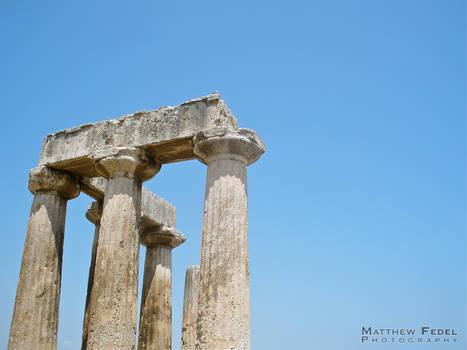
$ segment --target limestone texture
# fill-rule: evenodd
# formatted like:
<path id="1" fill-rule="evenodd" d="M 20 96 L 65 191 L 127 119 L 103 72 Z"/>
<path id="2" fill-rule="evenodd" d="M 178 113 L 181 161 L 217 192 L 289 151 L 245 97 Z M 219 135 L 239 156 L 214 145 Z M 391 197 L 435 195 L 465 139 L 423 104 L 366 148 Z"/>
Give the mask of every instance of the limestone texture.
<path id="1" fill-rule="evenodd" d="M 170 163 L 194 158 L 193 149 L 193 137 L 200 131 L 218 127 L 233 129 L 237 128 L 237 122 L 225 103 L 216 92 L 200 98 L 191 100 L 174 107 L 163 107 L 153 111 L 140 111 L 117 119 L 113 119 L 91 124 L 87 124 L 48 135 L 44 140 L 40 157 L 39 165 L 47 165 L 59 169 L 65 169 L 81 176 L 93 177 L 98 175 L 93 166 L 96 159 L 94 155 L 119 146 L 142 148 L 150 155 L 163 163 Z"/>
<path id="2" fill-rule="evenodd" d="M 79 187 L 74 178 L 65 173 L 44 167 L 31 169 L 29 180 L 29 189 L 35 195 L 31 209 L 23 253 L 14 309 L 10 331 L 8 349 L 13 350 L 35 349 L 40 350 L 52 350 L 57 348 L 57 337 L 61 278 L 64 232 L 67 201 L 79 195 Z"/>
<path id="3" fill-rule="evenodd" d="M 89 269 L 88 282 L 87 292 L 83 325 L 82 342 L 82 346 L 84 349 L 87 342 L 89 327 L 89 308 L 91 295 L 94 282 L 94 274 L 96 261 L 97 251 L 97 247 L 99 243 L 100 222 L 102 214 L 102 209 L 103 205 L 101 201 L 89 203 L 87 212 L 85 217 L 95 225 L 94 235 L 92 247 L 90 267 Z"/>
<path id="4" fill-rule="evenodd" d="M 185 282 L 182 325 L 182 350 L 195 350 L 196 346 L 197 333 L 196 332 L 196 324 L 198 312 L 198 298 L 199 276 L 199 266 L 189 266 L 186 271 Z"/>
<path id="5" fill-rule="evenodd" d="M 216 129 L 208 132 L 201 132 L 196 136 L 194 151 L 200 159 L 208 165 L 206 184 L 201 250 L 197 329 L 197 350 L 225 350 L 229 349 L 246 350 L 250 349 L 249 318 L 249 278 L 248 253 L 247 183 L 246 166 L 257 160 L 264 151 L 264 145 L 254 131 L 246 129 L 234 131 Z"/>
<path id="6" fill-rule="evenodd" d="M 165 228 L 149 227 L 144 229 L 141 238 L 141 243 L 146 246 L 146 254 L 144 271 L 139 330 L 138 345 L 138 350 L 171 350 L 172 344 L 172 303 L 171 299 L 172 289 L 172 249 L 180 245 L 186 240 L 184 236 L 171 228 Z"/>
<path id="7" fill-rule="evenodd" d="M 161 225 L 169 227 L 175 227 L 176 223 L 176 209 L 174 205 L 165 200 L 143 187 L 142 191 L 141 212 L 142 226 Z M 107 184 L 107 180 L 102 177 L 95 177 L 93 178 L 81 178 L 80 185 L 82 191 L 98 201 L 103 201 Z"/>
<path id="8" fill-rule="evenodd" d="M 56 350 L 64 231 L 67 201 L 84 192 L 96 200 L 90 207 L 86 215 L 95 225 L 83 329 L 82 350 L 128 350 L 141 349 L 169 350 L 171 346 L 172 313 L 171 306 L 172 272 L 172 249 L 186 241 L 184 236 L 175 230 L 176 214 L 174 206 L 142 187 L 142 183 L 153 177 L 164 164 L 192 159 L 197 159 L 207 165 L 200 266 L 188 268 L 185 290 L 183 329 L 183 350 L 248 350 L 250 346 L 249 327 L 249 294 L 247 186 L 246 167 L 258 160 L 265 150 L 263 142 L 253 130 L 237 128 L 237 121 L 218 94 L 214 93 L 173 107 L 163 107 L 153 111 L 142 111 L 120 117 L 64 130 L 48 136 L 44 139 L 38 166 L 30 171 L 29 188 L 34 195 L 26 236 L 8 346 L 8 350 Z M 147 247 L 140 318 L 140 332 L 137 339 L 138 272 L 140 243 Z"/>
<path id="9" fill-rule="evenodd" d="M 94 280 L 89 305 L 88 332 L 86 341 L 83 345 L 83 349 L 115 349 L 130 350 L 136 348 L 137 308 L 139 255 L 139 237 L 141 206 L 142 181 L 149 179 L 151 170 L 153 176 L 161 167 L 154 164 L 154 160 L 148 161 L 146 157 L 142 157 L 140 150 L 126 149 L 100 160 L 97 166 L 103 176 L 109 177 L 105 195 L 94 274 Z"/>

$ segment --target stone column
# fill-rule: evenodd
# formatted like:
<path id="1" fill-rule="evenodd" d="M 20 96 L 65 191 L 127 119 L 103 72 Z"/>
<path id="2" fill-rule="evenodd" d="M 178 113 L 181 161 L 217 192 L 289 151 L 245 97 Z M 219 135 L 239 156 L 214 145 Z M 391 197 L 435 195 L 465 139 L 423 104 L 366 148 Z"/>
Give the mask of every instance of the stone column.
<path id="1" fill-rule="evenodd" d="M 94 235 L 92 247 L 90 269 L 89 267 L 88 283 L 84 317 L 83 324 L 82 344 L 86 344 L 87 340 L 88 332 L 89 306 L 89 303 L 93 286 L 95 265 L 96 261 L 97 247 L 99 242 L 100 222 L 102 214 L 102 203 L 99 201 L 89 203 L 87 212 L 85 217 L 95 225 Z"/>
<path id="2" fill-rule="evenodd" d="M 197 330 L 198 341 L 197 350 L 248 350 L 250 346 L 249 325 L 249 289 L 248 244 L 247 191 L 246 167 L 257 160 L 264 151 L 264 144 L 254 131 L 246 129 L 230 131 L 223 129 L 214 129 L 197 134 L 194 141 L 194 151 L 201 161 L 208 165 L 206 184 L 201 250 Z"/>
<path id="3" fill-rule="evenodd" d="M 140 149 L 117 148 L 105 155 L 96 155 L 96 170 L 108 180 L 105 196 L 97 249 L 93 283 L 88 311 L 88 330 L 86 343 L 82 344 L 84 349 L 97 349 L 102 350 L 115 349 L 130 350 L 136 348 L 137 309 L 139 252 L 140 237 L 139 233 L 140 223 L 142 182 L 154 176 L 160 168 L 160 163 L 145 156 Z"/>
<path id="4" fill-rule="evenodd" d="M 38 350 L 52 350 L 57 348 L 57 338 L 62 262 L 64 233 L 67 201 L 79 195 L 79 185 L 71 176 L 63 172 L 43 166 L 31 170 L 29 176 L 29 189 L 34 194 L 34 198 L 29 219 L 24 248 L 9 338 L 8 349 L 13 350 L 33 349 Z"/>
<path id="5" fill-rule="evenodd" d="M 182 327 L 182 350 L 195 350 L 197 334 L 196 333 L 196 324 L 198 312 L 198 297 L 199 275 L 199 266 L 189 266 L 186 271 L 184 297 Z"/>
<path id="6" fill-rule="evenodd" d="M 172 249 L 180 245 L 186 240 L 184 236 L 172 228 L 160 227 L 147 227 L 142 231 L 141 238 L 141 243 L 146 246 L 146 254 L 143 281 L 138 344 L 138 350 L 171 350 L 172 338 L 172 305 L 171 301 L 172 285 Z"/>

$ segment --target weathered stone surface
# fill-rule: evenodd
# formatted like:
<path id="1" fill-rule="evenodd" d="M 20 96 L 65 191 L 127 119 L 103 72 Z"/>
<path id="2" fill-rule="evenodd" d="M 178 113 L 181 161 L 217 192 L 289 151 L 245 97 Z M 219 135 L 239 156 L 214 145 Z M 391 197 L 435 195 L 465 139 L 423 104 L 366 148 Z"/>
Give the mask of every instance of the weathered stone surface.
<path id="1" fill-rule="evenodd" d="M 163 163 L 167 163 L 190 159 L 194 158 L 193 149 L 193 138 L 199 131 L 220 127 L 234 130 L 237 126 L 237 121 L 218 94 L 214 93 L 210 95 L 189 101 L 175 107 L 163 107 L 153 111 L 142 111 L 116 119 L 112 119 L 92 124 L 88 124 L 58 132 L 46 137 L 43 144 L 39 162 L 40 165 L 48 165 L 57 169 L 65 169 L 75 174 L 91 177 L 97 176 L 93 166 L 97 155 L 114 147 L 131 147 L 144 148 L 150 155 Z"/>
<path id="2" fill-rule="evenodd" d="M 183 235 L 171 227 L 167 227 L 162 223 L 156 223 L 152 220 L 147 219 L 146 222 L 141 221 L 140 230 L 141 234 L 140 239 L 140 243 L 150 248 L 157 245 L 167 246 L 174 248 L 183 243 L 186 239 Z M 86 218 L 96 225 L 95 230 L 91 256 L 91 261 L 88 282 L 88 288 L 83 326 L 83 349 L 87 342 L 89 327 L 89 303 L 93 286 L 95 263 L 96 259 L 97 247 L 99 240 L 100 223 L 102 212 L 102 203 L 98 201 L 89 203 Z M 175 224 L 175 212 L 173 209 L 173 216 L 163 212 L 169 207 L 175 209 L 171 204 L 163 200 L 148 190 L 143 188 L 143 198 L 145 193 L 147 202 L 146 209 L 151 217 L 163 217 L 162 221 L 168 221 Z M 142 313 L 151 315 L 157 305 L 151 305 L 149 302 L 146 306 L 147 311 Z M 155 262 L 148 257 L 145 269 L 145 273 L 150 273 L 151 269 L 150 264 Z M 157 252 L 150 251 L 149 254 L 159 261 Z M 145 278 L 143 284 L 148 282 L 148 278 Z M 147 317 L 142 320 L 144 325 L 147 319 Z M 157 338 L 160 334 L 156 332 Z M 140 345 L 141 349 L 145 345 Z M 153 201 L 154 197 L 158 200 Z M 152 336 L 149 340 L 153 340 Z M 152 347 L 145 347 L 150 349 Z M 171 291 L 168 292 L 169 296 Z"/>
<path id="3" fill-rule="evenodd" d="M 85 217 L 95 225 L 94 235 L 92 247 L 90 269 L 89 267 L 88 283 L 84 317 L 83 324 L 82 342 L 82 346 L 84 349 L 87 342 L 89 327 L 89 309 L 91 294 L 94 282 L 94 275 L 97 252 L 97 247 L 99 243 L 100 222 L 102 214 L 102 210 L 103 204 L 99 201 L 89 203 L 87 212 Z"/>
<path id="4" fill-rule="evenodd" d="M 29 186 L 30 190 L 35 194 L 29 219 L 24 248 L 9 339 L 8 350 L 36 349 L 41 350 L 54 350 L 57 346 L 57 336 L 61 278 L 64 231 L 67 200 L 79 195 L 79 187 L 75 180 L 67 174 L 47 168 L 36 168 L 30 171 Z"/>
<path id="5" fill-rule="evenodd" d="M 175 206 L 167 201 L 156 195 L 147 189 L 143 187 L 142 192 L 142 200 L 141 204 L 142 208 L 142 219 L 141 217 L 142 223 L 145 227 L 153 225 L 159 225 L 169 227 L 175 227 L 176 223 L 176 210 Z"/>
<path id="6" fill-rule="evenodd" d="M 45 166 L 40 166 L 30 170 L 29 175 L 28 188 L 33 194 L 46 193 L 55 193 L 68 200 L 77 197 L 80 192 L 80 188 L 75 178 L 67 173 L 62 171 L 58 171 Z"/>
<path id="7" fill-rule="evenodd" d="M 85 215 L 88 220 L 92 223 L 97 226 L 100 225 L 100 222 L 102 214 L 102 209 L 103 205 L 101 201 L 94 201 L 96 202 L 92 202 L 88 203 L 88 208 Z"/>
<path id="8" fill-rule="evenodd" d="M 216 157 L 231 157 L 238 158 L 248 166 L 258 160 L 261 155 L 265 152 L 265 146 L 263 142 L 256 132 L 250 129 L 242 128 L 234 130 L 223 128 L 216 128 L 202 131 L 197 134 L 194 139 L 194 152 L 200 161 L 207 165 L 215 160 Z"/>
<path id="9" fill-rule="evenodd" d="M 264 146 L 258 137 L 251 131 L 226 132 L 222 130 L 214 130 L 211 132 L 198 134 L 195 140 L 195 152 L 208 165 L 205 196 L 201 251 L 197 328 L 197 350 L 224 350 L 228 349 L 248 350 L 250 346 L 249 327 L 249 290 L 248 247 L 247 188 L 246 166 L 257 160 L 264 151 Z"/>
<path id="10" fill-rule="evenodd" d="M 147 155 L 145 151 L 138 148 L 115 147 L 102 151 L 96 152 L 91 156 L 96 159 L 95 168 L 98 173 L 107 179 L 111 178 L 120 177 L 135 178 L 143 182 L 152 178 L 161 168 L 161 163 L 153 158 Z"/>
<path id="11" fill-rule="evenodd" d="M 88 349 L 115 349 L 130 350 L 136 348 L 137 309 L 139 253 L 139 237 L 141 205 L 142 179 L 136 176 L 140 175 L 147 179 L 146 170 L 140 171 L 147 159 L 138 157 L 132 152 L 120 152 L 122 159 L 114 155 L 99 161 L 102 173 L 109 178 L 106 190 L 100 228 L 94 276 L 94 281 L 91 293 L 89 309 L 89 322 L 87 338 L 83 348 Z M 151 169 L 155 169 L 151 160 L 147 164 Z M 139 162 L 132 166 L 130 162 Z"/>
<path id="12" fill-rule="evenodd" d="M 100 201 L 104 201 L 105 192 L 107 184 L 107 180 L 103 177 L 94 177 L 90 178 L 86 177 L 80 177 L 80 183 L 81 191 L 85 193 L 95 200 Z"/>
<path id="13" fill-rule="evenodd" d="M 189 266 L 186 271 L 184 297 L 182 327 L 182 350 L 195 350 L 196 346 L 197 333 L 196 332 L 196 324 L 198 312 L 198 301 L 199 279 L 199 266 Z"/>
<path id="14" fill-rule="evenodd" d="M 176 210 L 175 206 L 143 187 L 142 191 L 141 212 L 141 222 L 142 226 L 161 225 L 169 227 L 175 227 L 176 223 Z M 96 177 L 94 178 L 85 178 L 81 179 L 81 187 L 82 191 L 89 195 L 94 199 L 104 201 L 104 195 L 107 184 L 107 180 L 102 177 Z"/>
<path id="15" fill-rule="evenodd" d="M 154 111 L 144 111 L 114 119 L 62 131 L 45 137 L 38 168 L 32 170 L 29 187 L 35 195 L 28 227 L 8 349 L 56 349 L 63 240 L 63 232 L 67 200 L 77 196 L 81 190 L 104 204 L 99 228 L 99 217 L 90 210 L 86 216 L 96 224 L 84 325 L 82 349 L 136 349 L 136 340 L 139 243 L 147 245 L 141 319 L 140 348 L 171 349 L 171 249 L 184 242 L 184 237 L 175 230 L 175 207 L 142 188 L 142 183 L 157 174 L 162 164 L 196 158 L 208 165 L 206 185 L 201 257 L 198 284 L 198 317 L 184 328 L 184 346 L 192 346 L 196 338 L 196 350 L 249 350 L 249 306 L 246 167 L 257 160 L 265 150 L 263 143 L 253 130 L 237 128 L 237 123 L 224 102 L 215 93 L 174 107 L 164 107 Z M 142 223 L 145 231 L 139 231 Z"/>
<path id="16" fill-rule="evenodd" d="M 171 301 L 172 285 L 172 249 L 183 243 L 186 239 L 183 235 L 171 228 L 166 228 L 148 227 L 143 230 L 141 237 L 141 241 L 146 247 L 146 253 L 143 283 L 139 330 L 138 345 L 138 349 L 146 349 L 171 350 L 172 338 L 172 305 Z"/>
<path id="17" fill-rule="evenodd" d="M 164 226 L 148 226 L 141 230 L 141 244 L 148 248 L 161 245 L 166 246 L 173 248 L 177 247 L 186 241 L 185 236 L 173 228 Z"/>

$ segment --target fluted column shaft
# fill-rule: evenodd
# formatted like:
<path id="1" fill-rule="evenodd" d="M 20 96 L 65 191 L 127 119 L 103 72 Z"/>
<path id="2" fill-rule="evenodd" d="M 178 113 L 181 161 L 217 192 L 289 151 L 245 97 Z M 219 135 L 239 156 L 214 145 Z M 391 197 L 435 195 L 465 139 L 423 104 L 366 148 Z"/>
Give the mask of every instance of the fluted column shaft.
<path id="1" fill-rule="evenodd" d="M 200 343 L 200 349 L 206 350 L 217 349 L 222 350 L 231 348 L 237 350 L 249 349 L 249 288 L 248 265 L 248 236 L 246 178 L 246 166 L 242 162 L 229 159 L 219 159 L 208 164 L 201 251 L 200 274 L 198 334 Z"/>
<path id="2" fill-rule="evenodd" d="M 92 248 L 91 255 L 91 259 L 88 278 L 87 294 L 86 298 L 85 311 L 83 325 L 82 344 L 86 344 L 88 335 L 89 327 L 89 309 L 91 294 L 93 286 L 94 280 L 94 274 L 97 252 L 97 247 L 99 243 L 100 222 L 102 214 L 102 206 L 103 206 L 101 202 L 91 202 L 86 213 L 86 218 L 94 224 L 95 226 Z"/>
<path id="3" fill-rule="evenodd" d="M 114 349 L 130 350 L 136 348 L 137 308 L 139 256 L 139 236 L 141 203 L 142 181 L 151 177 L 159 170 L 160 165 L 145 159 L 139 150 L 131 149 L 118 149 L 114 154 L 101 159 L 96 165 L 96 169 L 109 180 L 106 189 L 97 249 L 94 278 L 89 305 L 88 331 L 86 341 L 83 345 L 83 349 L 109 350 Z"/>
<path id="4" fill-rule="evenodd" d="M 196 324 L 198 312 L 198 298 L 199 276 L 199 266 L 189 266 L 186 271 L 185 281 L 183 310 L 182 329 L 182 350 L 195 350 L 197 334 L 196 333 Z"/>
<path id="5" fill-rule="evenodd" d="M 257 159 L 264 150 L 264 146 L 255 133 L 219 130 L 210 132 L 203 132 L 195 137 L 195 153 L 208 165 L 205 196 L 201 251 L 197 328 L 198 350 L 248 350 L 250 346 L 249 323 L 249 288 L 247 190 L 246 167 Z"/>
<path id="6" fill-rule="evenodd" d="M 29 219 L 24 248 L 9 339 L 8 350 L 17 350 L 31 349 L 40 350 L 53 350 L 57 348 L 57 339 L 62 263 L 64 232 L 66 213 L 67 200 L 79 196 L 79 185 L 67 174 L 44 167 L 31 169 L 29 180 L 29 189 L 35 194 Z"/>
<path id="7" fill-rule="evenodd" d="M 138 343 L 138 350 L 171 350 L 172 340 L 172 304 L 171 300 L 172 288 L 172 249 L 186 241 L 184 236 L 172 229 L 150 228 L 142 232 L 141 240 L 142 244 L 146 246 L 146 253 L 143 282 Z"/>
<path id="8" fill-rule="evenodd" d="M 138 344 L 138 349 L 150 349 L 171 350 L 172 321 L 171 288 L 172 278 L 171 270 L 172 268 L 172 255 L 170 247 L 159 246 L 147 248 L 146 253 L 141 308 L 141 318 Z"/>

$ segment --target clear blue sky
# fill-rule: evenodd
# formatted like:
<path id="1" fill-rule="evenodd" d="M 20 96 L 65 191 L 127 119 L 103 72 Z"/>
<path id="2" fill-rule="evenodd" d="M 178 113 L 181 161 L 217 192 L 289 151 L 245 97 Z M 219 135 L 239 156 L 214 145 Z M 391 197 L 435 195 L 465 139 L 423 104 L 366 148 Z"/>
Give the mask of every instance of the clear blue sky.
<path id="1" fill-rule="evenodd" d="M 255 129 L 267 144 L 267 153 L 248 170 L 249 192 L 251 295 L 251 337 L 253 350 L 316 349 L 343 350 L 378 349 L 464 349 L 465 305 L 465 3 L 459 0 L 365 0 L 293 1 L 247 1 L 137 1 L 0 1 L 0 91 L 2 122 L 1 222 L 0 263 L 2 267 L 0 348 L 6 347 L 32 194 L 27 189 L 28 169 L 36 166 L 43 137 L 48 133 L 145 109 L 176 104 L 218 90 L 238 119 L 240 126 Z M 177 206 L 177 227 L 189 240 L 173 252 L 174 349 L 179 349 L 185 266 L 198 264 L 204 188 L 205 166 L 196 161 L 167 165 L 145 186 Z M 84 215 L 89 197 L 82 195 L 68 204 L 60 312 L 59 349 L 79 349 L 93 228 Z M 459 330 L 463 342 L 457 345 L 361 345 L 361 326 L 415 328 L 425 325 Z"/>

